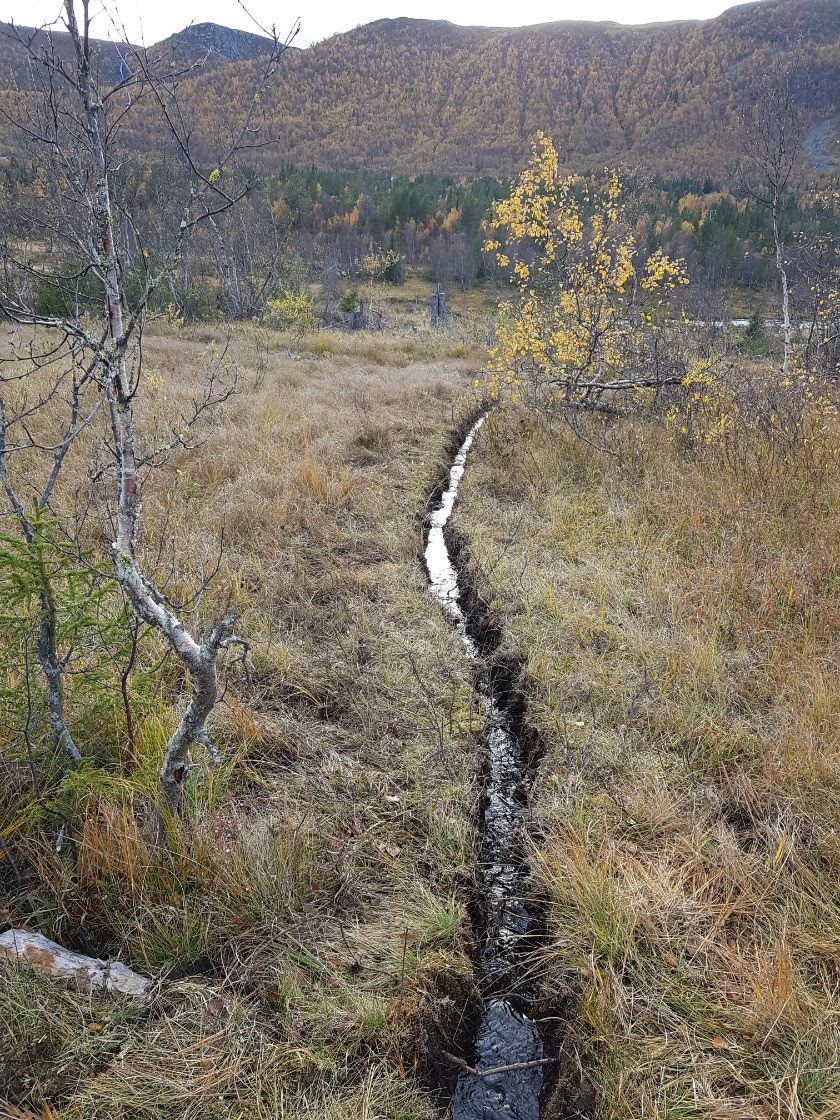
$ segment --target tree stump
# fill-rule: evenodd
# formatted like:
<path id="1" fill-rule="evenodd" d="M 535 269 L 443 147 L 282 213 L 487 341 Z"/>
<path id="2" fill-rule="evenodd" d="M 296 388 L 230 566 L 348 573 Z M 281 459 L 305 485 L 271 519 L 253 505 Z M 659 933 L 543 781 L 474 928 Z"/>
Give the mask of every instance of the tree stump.
<path id="1" fill-rule="evenodd" d="M 350 326 L 351 331 L 366 330 L 368 327 L 368 319 L 365 301 L 360 298 L 358 308 L 352 314 Z"/>
<path id="2" fill-rule="evenodd" d="M 446 301 L 445 293 L 439 284 L 435 292 L 431 297 L 430 302 L 430 322 L 432 327 L 437 328 L 442 327 L 447 316 Z"/>

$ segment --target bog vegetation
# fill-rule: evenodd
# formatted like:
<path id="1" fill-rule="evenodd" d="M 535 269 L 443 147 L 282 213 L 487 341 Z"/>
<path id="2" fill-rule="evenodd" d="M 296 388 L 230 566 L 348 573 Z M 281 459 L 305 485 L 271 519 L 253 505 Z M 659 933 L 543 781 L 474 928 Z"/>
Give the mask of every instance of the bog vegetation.
<path id="1" fill-rule="evenodd" d="M 639 260 L 621 218 L 619 181 L 610 176 L 596 189 L 559 176 L 552 144 L 540 136 L 530 165 L 491 214 L 492 249 L 512 274 L 516 295 L 503 311 L 488 379 L 489 392 L 510 402 L 491 414 L 463 494 L 463 529 L 471 547 L 471 576 L 504 640 L 498 656 L 519 665 L 526 708 L 543 749 L 532 800 L 531 851 L 535 894 L 545 902 L 548 934 L 532 965 L 545 993 L 565 993 L 578 1009 L 565 1043 L 592 1084 L 599 1116 L 828 1117 L 840 1107 L 835 885 L 840 694 L 837 675 L 840 478 L 837 403 L 837 245 L 812 250 L 815 319 L 807 331 L 775 338 L 771 355 L 756 359 L 753 334 L 736 354 L 727 340 L 684 335 L 670 301 L 687 279 L 680 264 L 655 253 Z M 783 122 L 758 115 L 754 125 L 772 129 L 777 153 Z M 821 202 L 836 207 L 838 196 L 829 186 Z"/>
<path id="2" fill-rule="evenodd" d="M 106 89 L 67 3 L 75 69 L 66 72 L 63 51 L 32 57 L 42 96 L 17 101 L 18 147 L 3 176 L 0 389 L 0 789 L 0 921 L 153 977 L 149 1003 L 72 990 L 21 963 L 0 962 L 0 1115 L 12 1118 L 416 1118 L 441 1114 L 481 996 L 475 974 L 476 868 L 483 768 L 482 713 L 462 647 L 426 592 L 420 564 L 424 521 L 460 422 L 479 406 L 492 409 L 473 451 L 457 510 L 469 584 L 484 602 L 538 751 L 527 838 L 533 897 L 546 919 L 528 964 L 542 1005 L 564 1010 L 542 1114 L 561 1117 L 574 1099 L 601 1117 L 831 1117 L 840 1111 L 837 969 L 838 596 L 838 374 L 840 370 L 840 191 L 827 176 L 815 187 L 783 172 L 808 132 L 790 92 L 796 67 L 739 118 L 745 160 L 728 185 L 568 172 L 551 136 L 540 133 L 514 182 L 282 169 L 257 181 L 247 153 L 264 123 L 262 93 L 290 63 L 281 41 L 260 65 L 236 143 L 208 162 L 180 115 L 193 87 L 139 55 L 130 85 Z M 167 158 L 139 159 L 125 108 L 144 97 L 167 122 Z M 754 314 L 747 327 L 730 324 L 732 301 Z"/>

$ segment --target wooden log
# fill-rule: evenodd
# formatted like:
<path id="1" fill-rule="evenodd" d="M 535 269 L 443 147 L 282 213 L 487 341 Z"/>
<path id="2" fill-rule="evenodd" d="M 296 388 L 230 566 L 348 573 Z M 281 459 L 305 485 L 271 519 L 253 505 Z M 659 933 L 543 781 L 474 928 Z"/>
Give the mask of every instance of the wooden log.
<path id="1" fill-rule="evenodd" d="M 0 935 L 0 961 L 28 963 L 33 968 L 53 978 L 70 982 L 86 993 L 118 993 L 143 1002 L 149 998 L 155 982 L 133 971 L 124 964 L 92 958 L 66 949 L 38 933 L 13 928 Z"/>

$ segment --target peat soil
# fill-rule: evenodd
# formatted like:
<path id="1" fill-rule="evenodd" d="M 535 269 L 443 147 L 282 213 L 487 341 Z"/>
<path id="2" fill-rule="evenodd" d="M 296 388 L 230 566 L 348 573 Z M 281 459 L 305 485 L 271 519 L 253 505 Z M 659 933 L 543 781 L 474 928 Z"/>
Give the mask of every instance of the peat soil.
<path id="1" fill-rule="evenodd" d="M 546 1120 L 592 1116 L 594 1104 L 591 1088 L 580 1075 L 568 1029 L 575 1009 L 573 995 L 544 991 L 533 963 L 546 937 L 544 905 L 530 883 L 525 831 L 530 783 L 542 753 L 538 737 L 528 725 L 521 682 L 521 665 L 501 655 L 502 635 L 492 623 L 488 606 L 477 587 L 466 541 L 451 525 L 451 518 L 472 445 L 486 417 L 486 412 L 473 412 L 456 428 L 449 446 L 450 459 L 432 490 L 424 519 L 424 560 L 431 593 L 451 617 L 467 655 L 476 664 L 476 689 L 484 709 L 486 746 L 478 825 L 480 837 L 474 897 L 469 908 L 477 947 L 474 959 L 481 995 L 480 1006 L 467 1008 L 456 1036 L 441 1044 L 443 1062 L 453 1050 L 461 1073 L 436 1084 L 451 1091 L 450 1107 L 453 1120 Z"/>

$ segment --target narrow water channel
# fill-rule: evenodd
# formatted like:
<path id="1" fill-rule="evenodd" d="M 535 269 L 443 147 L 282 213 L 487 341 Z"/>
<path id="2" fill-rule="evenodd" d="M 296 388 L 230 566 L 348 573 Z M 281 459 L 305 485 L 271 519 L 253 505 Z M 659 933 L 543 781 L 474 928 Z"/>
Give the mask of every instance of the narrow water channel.
<path id="1" fill-rule="evenodd" d="M 485 714 L 489 760 L 479 864 L 485 918 L 480 968 L 484 1005 L 474 1045 L 474 1073 L 463 1072 L 459 1077 L 451 1105 L 452 1120 L 538 1120 L 542 1073 L 543 1046 L 535 1023 L 515 1008 L 521 984 L 521 962 L 532 919 L 524 900 L 527 873 L 521 843 L 527 796 L 527 765 L 523 748 L 513 731 L 511 718 L 490 683 L 478 686 Z M 451 617 L 469 658 L 481 664 L 482 652 L 469 631 L 477 632 L 462 603 L 459 578 L 446 541 L 445 528 L 451 516 L 471 447 L 486 417 L 482 416 L 472 426 L 455 456 L 441 501 L 432 514 L 425 556 L 431 592 Z"/>

